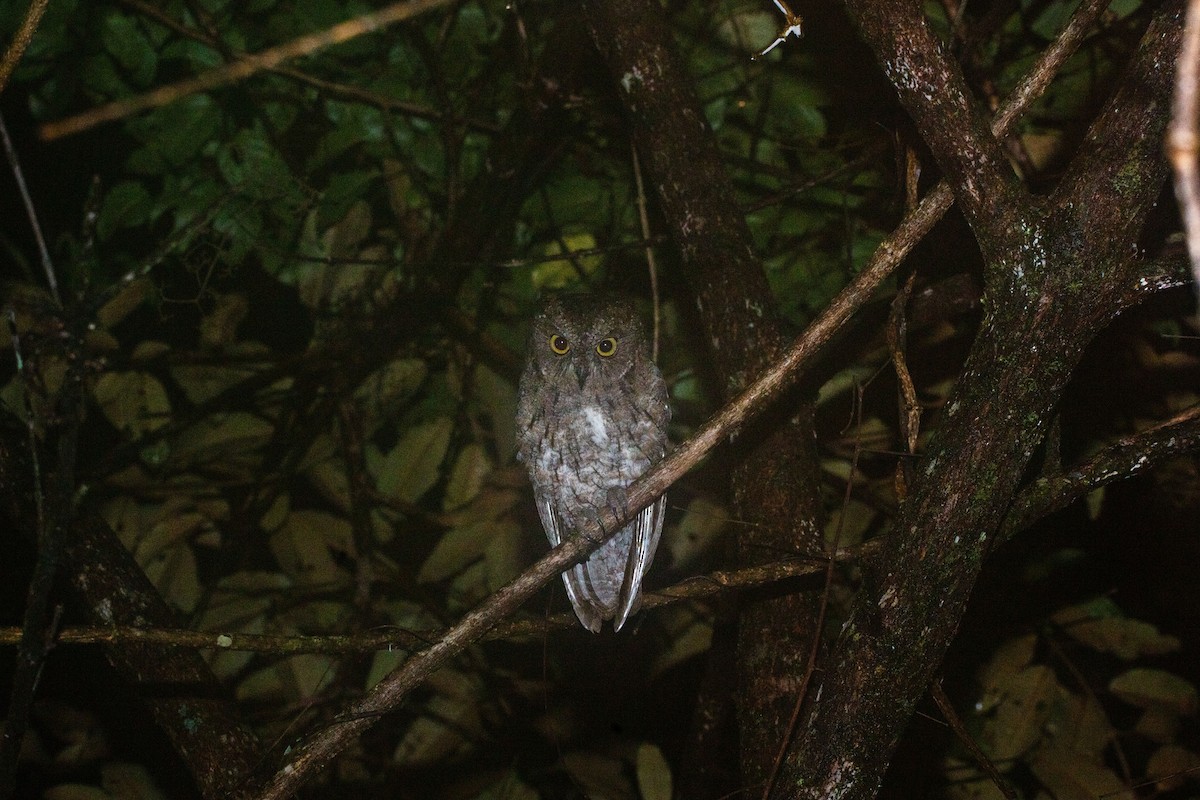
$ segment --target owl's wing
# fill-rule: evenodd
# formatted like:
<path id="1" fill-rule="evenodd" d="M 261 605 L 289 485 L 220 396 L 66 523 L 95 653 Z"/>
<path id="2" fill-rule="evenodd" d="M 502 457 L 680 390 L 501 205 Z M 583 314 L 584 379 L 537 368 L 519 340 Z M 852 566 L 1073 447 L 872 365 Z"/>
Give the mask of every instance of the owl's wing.
<path id="1" fill-rule="evenodd" d="M 653 560 L 660 536 L 664 517 L 665 495 L 640 512 L 631 525 L 633 530 L 619 602 L 614 621 L 614 630 L 619 631 L 628 617 L 638 609 L 641 599 L 641 585 L 645 572 Z"/>
<path id="2" fill-rule="evenodd" d="M 605 618 L 603 606 L 598 602 L 587 578 L 585 564 L 579 564 L 562 573 L 563 582 L 574 611 L 582 624 L 594 633 L 598 633 Z M 552 546 L 556 546 L 561 543 L 567 529 L 552 502 L 547 498 L 540 496 L 537 499 L 537 506 L 543 527 Z"/>

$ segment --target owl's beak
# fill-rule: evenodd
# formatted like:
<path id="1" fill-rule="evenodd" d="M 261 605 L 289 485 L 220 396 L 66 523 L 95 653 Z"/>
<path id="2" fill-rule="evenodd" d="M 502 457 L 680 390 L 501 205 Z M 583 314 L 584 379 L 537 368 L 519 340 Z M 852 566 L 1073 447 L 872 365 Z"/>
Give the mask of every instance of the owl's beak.
<path id="1" fill-rule="evenodd" d="M 590 372 L 588 365 L 586 364 L 573 364 L 570 369 L 574 374 L 579 385 L 581 392 L 584 388 L 584 385 Z"/>

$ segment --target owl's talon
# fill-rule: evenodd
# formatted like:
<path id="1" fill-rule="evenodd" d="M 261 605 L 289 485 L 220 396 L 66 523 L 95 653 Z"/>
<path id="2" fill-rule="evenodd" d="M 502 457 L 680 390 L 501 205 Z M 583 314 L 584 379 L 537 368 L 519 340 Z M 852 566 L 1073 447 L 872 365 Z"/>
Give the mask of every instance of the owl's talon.
<path id="1" fill-rule="evenodd" d="M 608 531 L 604 525 L 602 516 L 596 508 L 585 508 L 584 513 L 589 522 L 593 523 L 600 531 L 600 537 L 585 534 L 581 534 L 586 540 L 594 544 L 598 544 L 602 542 L 607 535 Z"/>

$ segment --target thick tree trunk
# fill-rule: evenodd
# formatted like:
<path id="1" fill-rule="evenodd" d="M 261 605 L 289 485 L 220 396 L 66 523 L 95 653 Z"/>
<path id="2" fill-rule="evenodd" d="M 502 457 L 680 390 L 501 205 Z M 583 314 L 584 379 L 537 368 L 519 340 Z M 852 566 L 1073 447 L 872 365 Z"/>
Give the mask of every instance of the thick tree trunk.
<path id="1" fill-rule="evenodd" d="M 778 796 L 865 798 L 874 796 L 897 741 L 953 638 L 980 569 L 1001 528 L 1003 518 L 1084 347 L 1120 310 L 1142 267 L 1135 255 L 1139 231 L 1162 186 L 1166 171 L 1160 148 L 1167 113 L 1172 64 L 1178 50 L 1182 4 L 1166 3 L 1153 22 L 1119 91 L 1094 126 L 1058 190 L 1045 202 L 1013 190 L 987 159 L 974 160 L 995 145 L 975 138 L 971 146 L 960 146 L 979 126 L 961 119 L 958 132 L 946 129 L 936 107 L 948 97 L 947 115 L 971 115 L 969 106 L 953 99 L 962 95 L 962 82 L 910 6 L 885 0 L 867 10 L 856 10 L 864 35 L 890 70 L 904 101 L 944 170 L 959 182 L 955 190 L 985 254 L 987 315 L 936 434 L 916 470 L 912 490 L 884 549 L 828 664 L 811 715 L 790 752 L 778 788 Z M 997 192 L 1009 206 L 996 207 Z"/>
<path id="2" fill-rule="evenodd" d="M 660 5 L 639 0 L 586 0 L 584 7 L 595 44 L 604 56 L 630 116 L 636 148 L 646 165 L 696 300 L 724 397 L 732 397 L 782 354 L 785 342 L 762 264 L 753 253 L 750 234 L 716 144 L 692 88 L 693 81 L 674 52 L 670 30 Z M 810 404 L 794 401 L 786 412 L 739 435 L 732 485 L 735 515 L 744 523 L 736 527 L 739 558 L 744 563 L 777 559 L 789 553 L 810 555 L 821 546 L 819 478 Z M 736 680 L 743 785 L 761 783 L 770 769 L 789 719 L 814 632 L 815 604 L 811 595 L 789 594 L 783 596 L 743 598 L 738 627 Z"/>

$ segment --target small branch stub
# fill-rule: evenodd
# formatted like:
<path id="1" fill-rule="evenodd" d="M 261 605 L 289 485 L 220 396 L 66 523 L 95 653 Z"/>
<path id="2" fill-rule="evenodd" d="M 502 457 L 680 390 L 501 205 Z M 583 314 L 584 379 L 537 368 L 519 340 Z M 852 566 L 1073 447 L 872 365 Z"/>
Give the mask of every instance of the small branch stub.
<path id="1" fill-rule="evenodd" d="M 801 16 L 793 12 L 783 0 L 772 0 L 776 6 L 785 17 L 786 26 L 771 44 L 758 54 L 757 58 L 764 56 L 786 40 L 789 36 L 794 36 L 798 39 L 803 36 L 802 24 L 803 20 Z"/>

